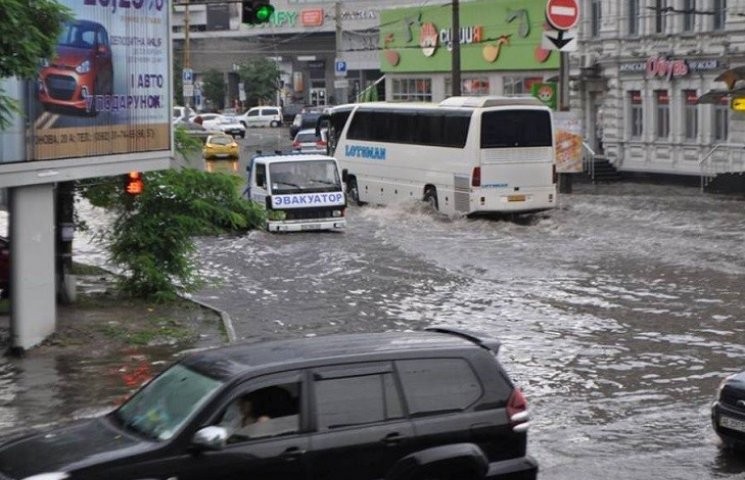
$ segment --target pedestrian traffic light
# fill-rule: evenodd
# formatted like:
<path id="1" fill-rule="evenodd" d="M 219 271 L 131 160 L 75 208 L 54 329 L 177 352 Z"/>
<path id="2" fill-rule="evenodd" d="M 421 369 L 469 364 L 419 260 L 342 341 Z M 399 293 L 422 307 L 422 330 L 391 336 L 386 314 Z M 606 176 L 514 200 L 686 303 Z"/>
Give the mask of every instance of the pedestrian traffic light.
<path id="1" fill-rule="evenodd" d="M 142 177 L 142 173 L 137 171 L 133 171 L 125 176 L 125 192 L 130 195 L 135 196 L 143 193 L 144 187 L 144 182 Z"/>
<path id="2" fill-rule="evenodd" d="M 270 4 L 270 0 L 244 0 L 242 3 L 242 23 L 247 24 L 260 24 L 267 23 L 274 12 L 274 7 Z"/>

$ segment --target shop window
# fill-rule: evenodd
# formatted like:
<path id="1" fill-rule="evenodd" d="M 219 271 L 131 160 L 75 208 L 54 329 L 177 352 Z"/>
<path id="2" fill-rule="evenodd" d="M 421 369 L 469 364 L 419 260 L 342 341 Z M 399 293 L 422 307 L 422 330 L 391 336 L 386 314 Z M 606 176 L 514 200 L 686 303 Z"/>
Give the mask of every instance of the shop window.
<path id="1" fill-rule="evenodd" d="M 428 78 L 425 79 L 405 78 L 393 79 L 392 86 L 393 90 L 391 94 L 392 101 L 415 101 L 428 102 L 432 101 L 432 81 Z"/>
<path id="2" fill-rule="evenodd" d="M 655 0 L 654 6 L 655 14 L 655 33 L 665 33 L 668 8 L 668 0 Z"/>
<path id="3" fill-rule="evenodd" d="M 639 7 L 639 0 L 628 0 L 628 31 L 629 35 L 639 35 L 639 26 L 640 22 Z"/>
<path id="4" fill-rule="evenodd" d="M 656 136 L 661 139 L 668 138 L 670 133 L 670 114 L 669 95 L 667 90 L 655 90 L 656 114 Z"/>
<path id="5" fill-rule="evenodd" d="M 722 30 L 725 28 L 726 16 L 727 4 L 726 0 L 713 0 L 713 9 L 714 13 L 713 18 L 713 30 Z"/>
<path id="6" fill-rule="evenodd" d="M 729 128 L 729 113 L 730 111 L 729 100 L 724 97 L 720 103 L 714 106 L 714 140 L 722 142 L 726 142 L 728 138 Z"/>
<path id="7" fill-rule="evenodd" d="M 637 90 L 629 91 L 630 115 L 630 132 L 632 138 L 641 138 L 643 134 L 643 105 L 641 92 Z"/>
<path id="8" fill-rule="evenodd" d="M 465 96 L 484 96 L 489 95 L 490 83 L 488 78 L 484 77 L 485 78 L 466 78 L 461 81 L 461 94 Z M 445 80 L 445 96 L 448 97 L 452 95 L 452 78 L 448 76 Z"/>
<path id="9" fill-rule="evenodd" d="M 592 0 L 591 7 L 591 37 L 598 37 L 600 32 L 601 18 L 601 0 Z"/>
<path id="10" fill-rule="evenodd" d="M 544 80 L 540 77 L 503 77 L 503 95 L 517 95 L 530 94 L 532 85 L 535 83 L 540 83 Z"/>
<path id="11" fill-rule="evenodd" d="M 684 136 L 686 140 L 696 140 L 698 135 L 698 110 L 697 99 L 698 99 L 696 90 L 683 90 L 684 114 Z"/>
<path id="12" fill-rule="evenodd" d="M 695 18 L 696 0 L 683 0 L 683 26 L 682 30 L 685 32 L 693 32 L 695 25 Z"/>

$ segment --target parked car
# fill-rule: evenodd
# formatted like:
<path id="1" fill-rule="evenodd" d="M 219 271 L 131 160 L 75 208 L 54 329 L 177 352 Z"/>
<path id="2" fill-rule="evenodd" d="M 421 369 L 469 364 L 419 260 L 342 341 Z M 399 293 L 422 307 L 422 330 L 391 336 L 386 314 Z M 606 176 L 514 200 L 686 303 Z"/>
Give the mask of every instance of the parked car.
<path id="1" fill-rule="evenodd" d="M 290 128 L 290 136 L 293 140 L 297 134 L 300 130 L 309 129 L 315 129 L 317 121 L 322 114 L 319 110 L 315 112 L 304 112 L 296 115 Z"/>
<path id="2" fill-rule="evenodd" d="M 327 154 L 327 129 L 320 129 L 320 136 L 316 136 L 316 131 L 314 127 L 313 129 L 308 129 L 300 130 L 296 135 L 292 145 L 293 151 L 304 153 L 316 153 Z"/>
<path id="3" fill-rule="evenodd" d="M 714 429 L 726 447 L 739 450 L 745 452 L 745 371 L 725 377 L 719 388 L 716 399 L 711 408 L 712 423 Z"/>
<path id="4" fill-rule="evenodd" d="M 9 240 L 5 237 L 0 236 L 0 298 L 9 298 L 9 292 L 10 258 L 10 253 Z"/>
<path id="5" fill-rule="evenodd" d="M 294 339 L 232 346 L 190 353 L 150 381 L 114 411 L 102 417 L 83 419 L 39 433 L 27 432 L 0 445 L 0 478 L 94 479 L 105 478 L 124 480 L 145 478 L 222 479 L 248 478 L 348 480 L 445 478 L 454 479 L 536 478 L 537 464 L 526 453 L 528 414 L 526 401 L 497 360 L 499 341 L 458 331 L 441 329 L 432 331 L 341 335 Z"/>
<path id="6" fill-rule="evenodd" d="M 296 115 L 305 111 L 306 105 L 299 103 L 289 103 L 291 104 L 286 104 L 282 107 L 283 123 L 288 125 L 292 123 Z"/>
<path id="7" fill-rule="evenodd" d="M 184 128 L 186 132 L 195 137 L 200 139 L 204 143 L 211 134 L 223 133 L 219 130 L 215 129 L 208 129 L 201 125 L 197 123 L 188 121 L 181 121 L 173 123 L 175 128 Z"/>
<path id="8" fill-rule="evenodd" d="M 192 121 L 198 115 L 191 107 L 179 106 L 173 106 L 172 121 L 173 123 L 180 122 L 185 122 Z"/>
<path id="9" fill-rule="evenodd" d="M 245 127 L 239 122 L 235 116 L 223 115 L 211 113 L 198 115 L 195 119 L 195 121 L 210 130 L 218 130 L 236 137 L 237 136 L 245 139 Z"/>
<path id="10" fill-rule="evenodd" d="M 260 106 L 251 108 L 242 115 L 238 116 L 238 119 L 246 128 L 251 127 L 277 127 L 281 126 L 283 121 L 282 116 L 282 111 L 280 107 L 272 106 Z"/>
<path id="11" fill-rule="evenodd" d="M 108 34 L 104 26 L 96 22 L 85 20 L 72 20 L 64 23 L 61 34 L 59 36 L 54 57 L 43 61 L 38 80 L 38 99 L 45 109 L 52 109 L 92 115 L 97 114 L 94 96 L 99 95 L 111 95 L 113 91 L 113 70 L 112 51 Z"/>
<path id="12" fill-rule="evenodd" d="M 239 157 L 239 147 L 232 136 L 221 133 L 214 135 L 210 135 L 207 139 L 203 147 L 203 158 L 208 160 L 213 159 L 235 159 Z"/>

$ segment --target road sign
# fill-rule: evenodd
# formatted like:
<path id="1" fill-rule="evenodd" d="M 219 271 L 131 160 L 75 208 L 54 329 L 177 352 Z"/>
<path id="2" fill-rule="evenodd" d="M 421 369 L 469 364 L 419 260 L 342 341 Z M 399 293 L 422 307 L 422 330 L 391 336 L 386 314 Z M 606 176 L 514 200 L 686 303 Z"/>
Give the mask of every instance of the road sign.
<path id="1" fill-rule="evenodd" d="M 576 51 L 578 46 L 577 41 L 577 29 L 569 31 L 562 31 L 552 30 L 544 31 L 543 34 L 541 48 L 548 50 L 556 50 L 564 52 Z"/>
<path id="2" fill-rule="evenodd" d="M 246 101 L 247 97 L 246 96 L 245 87 L 245 83 L 243 82 L 239 82 L 238 85 L 239 101 Z"/>
<path id="3" fill-rule="evenodd" d="M 338 79 L 334 81 L 334 88 L 342 89 L 344 88 L 348 88 L 350 82 L 346 79 Z"/>
<path id="4" fill-rule="evenodd" d="M 193 82 L 193 70 L 190 68 L 184 68 L 182 71 L 182 76 L 183 84 L 192 84 Z"/>
<path id="5" fill-rule="evenodd" d="M 335 62 L 335 72 L 337 76 L 346 76 L 347 72 L 347 65 L 346 61 L 337 59 Z"/>
<path id="6" fill-rule="evenodd" d="M 579 6 L 576 0 L 548 0 L 546 6 L 546 19 L 555 29 L 564 31 L 572 29 L 577 25 L 579 18 Z"/>
<path id="7" fill-rule="evenodd" d="M 193 84 L 184 84 L 183 87 L 183 96 L 189 98 L 194 96 L 194 88 Z"/>

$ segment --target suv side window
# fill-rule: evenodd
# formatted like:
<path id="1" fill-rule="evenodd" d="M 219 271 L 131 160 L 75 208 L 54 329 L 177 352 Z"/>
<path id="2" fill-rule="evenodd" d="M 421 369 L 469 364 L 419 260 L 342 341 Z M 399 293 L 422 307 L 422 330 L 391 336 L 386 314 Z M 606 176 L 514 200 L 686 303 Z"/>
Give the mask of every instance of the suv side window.
<path id="1" fill-rule="evenodd" d="M 448 358 L 446 359 L 432 359 L 404 360 L 395 362 L 400 377 L 408 407 L 411 415 L 423 415 L 449 411 L 462 411 L 474 404 L 482 395 L 483 391 L 482 386 L 475 373 L 468 362 L 459 358 Z"/>
<path id="2" fill-rule="evenodd" d="M 374 374 L 364 374 L 339 378 L 324 378 L 318 379 L 314 382 L 318 429 L 325 430 L 357 425 L 370 424 L 403 417 L 403 410 L 392 372 Z"/>
<path id="3" fill-rule="evenodd" d="M 252 117 L 256 117 L 260 115 L 260 111 L 258 110 L 251 110 L 253 111 L 249 111 L 247 116 Z"/>

